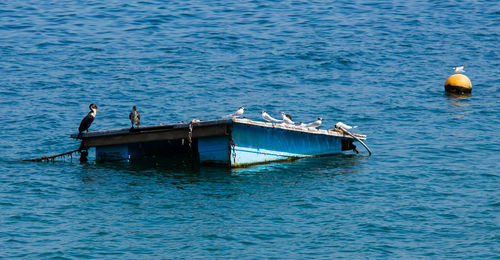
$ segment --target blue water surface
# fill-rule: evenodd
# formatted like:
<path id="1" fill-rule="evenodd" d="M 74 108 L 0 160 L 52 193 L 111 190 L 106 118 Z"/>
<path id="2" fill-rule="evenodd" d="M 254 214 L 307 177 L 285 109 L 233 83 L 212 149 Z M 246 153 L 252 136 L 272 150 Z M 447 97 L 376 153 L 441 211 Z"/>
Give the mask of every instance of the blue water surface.
<path id="1" fill-rule="evenodd" d="M 205 1 L 6 1 L 0 1 L 0 258 L 52 259 L 271 258 L 435 258 L 487 259 L 500 257 L 500 105 L 500 3 L 496 1 Z M 184 161 L 96 164 L 67 159 L 53 163 L 25 163 L 17 160 L 75 150 L 79 144 L 68 135 L 75 132 L 90 103 L 96 103 L 100 109 L 91 131 L 129 127 L 128 114 L 132 105 L 139 107 L 143 125 L 217 119 L 243 105 L 248 118 L 257 120 L 264 109 L 277 118 L 281 110 L 293 115 L 295 121 L 309 122 L 321 115 L 327 128 L 339 121 L 359 126 L 357 133 L 366 134 L 374 156 L 347 154 L 232 170 L 192 165 Z M 455 66 L 463 65 L 473 85 L 472 97 L 445 96 L 443 84 Z"/>

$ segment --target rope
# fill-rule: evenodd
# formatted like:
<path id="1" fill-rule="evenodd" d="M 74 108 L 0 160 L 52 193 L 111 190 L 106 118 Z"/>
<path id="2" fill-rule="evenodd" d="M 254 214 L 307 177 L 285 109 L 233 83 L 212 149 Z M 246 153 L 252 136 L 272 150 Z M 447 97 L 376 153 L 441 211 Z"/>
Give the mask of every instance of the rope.
<path id="1" fill-rule="evenodd" d="M 193 126 L 194 122 L 192 120 L 189 124 L 188 140 L 189 146 L 191 149 L 192 147 L 192 140 Z"/>
<path id="2" fill-rule="evenodd" d="M 39 158 L 27 159 L 21 160 L 19 161 L 26 162 L 43 162 L 41 161 L 50 162 L 48 161 L 54 162 L 56 158 L 67 156 L 70 156 L 71 160 L 73 159 L 73 154 L 76 153 L 80 153 L 80 162 L 87 161 L 88 150 L 87 152 L 88 148 L 84 146 L 84 142 L 82 141 L 78 149 L 63 153 L 50 156 L 43 156 Z"/>
<path id="3" fill-rule="evenodd" d="M 21 160 L 19 161 L 28 162 L 39 162 L 44 161 L 48 162 L 49 160 L 53 162 L 56 158 L 66 156 L 71 156 L 72 159 L 72 154 L 75 153 L 80 152 L 80 149 L 76 149 L 78 150 L 75 150 L 59 154 L 50 156 L 44 156 L 39 158 L 27 159 Z"/>
<path id="4" fill-rule="evenodd" d="M 236 164 L 236 157 L 235 144 L 234 140 L 232 136 L 232 132 L 230 128 L 229 130 L 229 127 L 226 127 L 226 135 L 230 136 L 229 137 L 229 161 L 231 161 L 231 156 L 232 158 L 234 163 Z"/>
<path id="5" fill-rule="evenodd" d="M 232 149 L 232 153 L 231 152 L 230 150 L 230 154 L 232 154 L 233 159 L 233 161 L 236 165 L 236 159 L 235 144 L 234 140 L 231 135 L 230 140 L 230 149 Z"/>
<path id="6" fill-rule="evenodd" d="M 339 127 L 343 132 L 349 135 L 362 144 L 366 149 L 369 153 L 370 157 L 372 154 L 372 152 L 364 142 L 357 137 L 353 135 L 353 134 L 341 127 Z"/>
<path id="7" fill-rule="evenodd" d="M 192 120 L 189 124 L 188 141 L 190 157 L 193 158 L 194 156 L 194 152 L 192 146 L 192 142 L 193 128 L 194 120 Z"/>

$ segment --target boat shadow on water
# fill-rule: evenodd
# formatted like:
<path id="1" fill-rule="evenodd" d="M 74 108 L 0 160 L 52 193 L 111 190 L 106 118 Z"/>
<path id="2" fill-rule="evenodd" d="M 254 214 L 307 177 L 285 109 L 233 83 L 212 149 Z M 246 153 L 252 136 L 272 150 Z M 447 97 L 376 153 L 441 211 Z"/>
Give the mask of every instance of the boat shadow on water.
<path id="1" fill-rule="evenodd" d="M 356 173 L 361 163 L 369 159 L 369 156 L 361 156 L 353 154 L 337 154 L 331 156 L 307 158 L 303 158 L 288 162 L 263 164 L 250 166 L 243 168 L 235 168 L 230 170 L 233 175 L 247 175 L 267 173 L 272 173 L 293 172 L 301 174 L 307 174 L 311 175 L 328 173 L 329 174 L 338 175 L 343 174 Z"/>
<path id="2" fill-rule="evenodd" d="M 187 157 L 144 159 L 129 161 L 105 162 L 92 164 L 92 167 L 109 169 L 114 172 L 131 174 L 141 176 L 150 176 L 187 177 L 191 178 L 196 177 L 204 178 L 205 177 L 213 178 L 217 177 L 251 175 L 292 173 L 305 174 L 322 174 L 326 173 L 335 175 L 356 173 L 361 165 L 370 158 L 369 157 L 352 154 L 339 154 L 331 156 L 310 158 L 303 158 L 286 162 L 275 162 L 255 165 L 239 168 L 228 168 L 206 165 L 200 165 L 197 161 Z"/>

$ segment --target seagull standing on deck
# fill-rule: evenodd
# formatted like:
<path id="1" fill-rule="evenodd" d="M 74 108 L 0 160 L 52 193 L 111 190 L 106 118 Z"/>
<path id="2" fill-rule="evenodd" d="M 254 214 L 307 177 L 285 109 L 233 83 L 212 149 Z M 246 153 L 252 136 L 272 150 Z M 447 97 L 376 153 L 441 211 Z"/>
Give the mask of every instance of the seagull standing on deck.
<path id="1" fill-rule="evenodd" d="M 242 116 L 244 112 L 245 108 L 244 107 L 240 107 L 237 111 L 232 114 L 224 116 L 224 118 L 230 118 L 234 119 Z"/>
<path id="2" fill-rule="evenodd" d="M 464 67 L 465 69 L 465 65 L 461 66 L 452 68 L 455 73 L 463 73 L 465 72 Z"/>
<path id="3" fill-rule="evenodd" d="M 282 120 L 279 120 L 275 119 L 272 117 L 264 110 L 261 115 L 264 120 L 268 122 L 282 122 Z"/>
<path id="4" fill-rule="evenodd" d="M 341 128 L 345 130 L 348 130 L 353 128 L 357 128 L 357 126 L 350 126 L 345 124 L 341 122 L 338 122 L 335 126 L 335 128 Z"/>
<path id="5" fill-rule="evenodd" d="M 305 125 L 305 127 L 310 128 L 315 128 L 319 127 L 322 123 L 322 121 L 323 119 L 319 117 L 318 116 L 317 120 L 311 123 Z"/>
<path id="6" fill-rule="evenodd" d="M 284 112 L 280 112 L 281 116 L 282 114 L 283 123 L 287 124 L 294 125 L 294 123 Z"/>
<path id="7" fill-rule="evenodd" d="M 79 127 L 79 135 L 80 135 L 85 131 L 87 131 L 87 133 L 90 126 L 94 120 L 97 112 L 97 106 L 93 103 L 89 105 L 89 109 L 91 110 L 82 120 Z"/>
<path id="8" fill-rule="evenodd" d="M 132 128 L 133 128 L 135 124 L 138 128 L 140 125 L 140 115 L 137 110 L 136 106 L 134 106 L 132 107 L 132 111 L 129 115 L 129 119 L 131 120 Z"/>

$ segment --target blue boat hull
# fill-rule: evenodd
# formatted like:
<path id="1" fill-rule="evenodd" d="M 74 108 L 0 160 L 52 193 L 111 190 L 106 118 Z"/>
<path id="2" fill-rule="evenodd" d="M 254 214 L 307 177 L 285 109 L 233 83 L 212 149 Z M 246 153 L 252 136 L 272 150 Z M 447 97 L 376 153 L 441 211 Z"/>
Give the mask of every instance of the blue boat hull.
<path id="1" fill-rule="evenodd" d="M 206 163 L 225 164 L 231 167 L 239 167 L 254 164 L 289 160 L 306 157 L 324 156 L 342 152 L 342 137 L 320 134 L 316 134 L 298 131 L 276 128 L 265 127 L 256 125 L 234 124 L 231 127 L 231 135 L 224 137 L 212 137 L 202 138 L 198 140 L 199 159 L 201 163 Z"/>
<path id="2" fill-rule="evenodd" d="M 191 134 L 187 132 L 176 132 L 178 137 L 168 136 L 169 140 L 160 140 L 133 142 L 124 142 L 122 138 L 138 138 L 146 134 L 150 136 L 157 135 L 156 128 L 146 133 L 129 133 L 123 134 L 123 131 L 109 135 L 94 137 L 103 145 L 96 145 L 96 161 L 106 161 L 129 160 L 148 158 L 169 158 L 179 156 L 186 156 L 202 164 L 209 164 L 224 165 L 228 167 L 239 167 L 270 162 L 291 160 L 299 158 L 331 155 L 355 148 L 352 144 L 353 139 L 335 132 L 321 130 L 300 128 L 293 126 L 267 123 L 238 119 L 211 124 L 215 127 Z M 161 129 L 162 133 L 168 134 L 179 130 L 165 130 Z M 105 146 L 104 141 L 110 144 Z"/>

